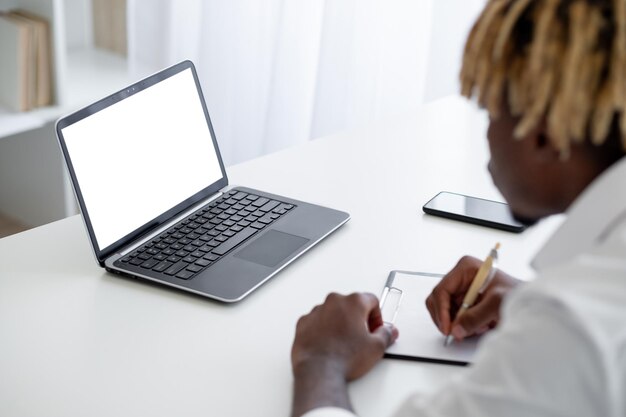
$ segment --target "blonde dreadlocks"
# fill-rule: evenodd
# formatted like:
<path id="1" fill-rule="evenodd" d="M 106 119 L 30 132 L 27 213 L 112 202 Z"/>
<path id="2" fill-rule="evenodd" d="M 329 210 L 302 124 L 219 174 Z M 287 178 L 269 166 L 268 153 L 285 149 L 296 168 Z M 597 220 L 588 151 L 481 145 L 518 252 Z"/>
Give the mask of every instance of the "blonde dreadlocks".
<path id="1" fill-rule="evenodd" d="M 523 138 L 542 121 L 546 122 L 548 136 L 557 150 L 566 158 L 572 143 L 580 143 L 587 139 L 597 145 L 603 144 L 612 132 L 613 120 L 618 120 L 617 129 L 622 141 L 622 148 L 626 150 L 626 0 L 490 0 L 471 31 L 465 49 L 461 74 L 462 94 L 467 97 L 477 94 L 479 103 L 487 109 L 492 117 L 497 118 L 506 98 L 510 113 L 521 118 L 514 132 L 515 138 Z"/>

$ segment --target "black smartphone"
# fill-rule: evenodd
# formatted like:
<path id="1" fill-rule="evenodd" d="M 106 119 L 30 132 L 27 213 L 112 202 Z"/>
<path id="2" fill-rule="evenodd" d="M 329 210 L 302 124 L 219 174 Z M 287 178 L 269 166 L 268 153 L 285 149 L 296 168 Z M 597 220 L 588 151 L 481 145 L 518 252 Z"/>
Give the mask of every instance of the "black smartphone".
<path id="1" fill-rule="evenodd" d="M 504 203 L 448 192 L 440 192 L 423 206 L 423 211 L 428 214 L 479 225 L 507 231 L 517 233 L 522 232 L 527 226 L 514 219 L 508 205 Z"/>

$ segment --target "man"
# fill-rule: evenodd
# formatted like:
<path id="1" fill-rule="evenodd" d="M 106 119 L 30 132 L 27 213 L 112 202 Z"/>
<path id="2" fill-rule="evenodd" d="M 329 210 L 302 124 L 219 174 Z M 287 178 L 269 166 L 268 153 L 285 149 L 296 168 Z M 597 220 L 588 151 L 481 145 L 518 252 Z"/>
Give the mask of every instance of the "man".
<path id="1" fill-rule="evenodd" d="M 490 0 L 470 33 L 465 50 L 461 78 L 464 96 L 477 96 L 480 104 L 488 109 L 490 117 L 488 136 L 491 157 L 489 168 L 492 178 L 518 218 L 531 222 L 556 213 L 567 212 L 567 219 L 532 262 L 539 277 L 526 285 L 499 271 L 481 299 L 451 329 L 453 316 L 479 265 L 478 259 L 465 257 L 442 280 L 425 303 L 442 334 L 451 334 L 457 339 L 495 327 L 482 341 L 474 365 L 430 397 L 412 396 L 401 406 L 395 416 L 626 416 L 626 157 L 626 0 Z M 346 384 L 368 372 L 381 358 L 385 349 L 398 337 L 398 329 L 383 326 L 377 298 L 371 294 L 331 295 L 298 322 L 292 353 L 294 379 L 293 417 L 353 416 Z"/>

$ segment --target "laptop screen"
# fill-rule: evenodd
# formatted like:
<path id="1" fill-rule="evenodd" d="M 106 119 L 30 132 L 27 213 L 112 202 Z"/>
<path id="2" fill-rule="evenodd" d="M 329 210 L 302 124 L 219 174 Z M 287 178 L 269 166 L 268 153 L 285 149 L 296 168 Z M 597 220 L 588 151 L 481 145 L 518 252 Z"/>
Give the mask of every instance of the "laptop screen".
<path id="1" fill-rule="evenodd" d="M 106 248 L 222 178 L 223 173 L 192 70 L 186 69 L 123 99 L 60 129 L 74 172 L 98 247 Z"/>

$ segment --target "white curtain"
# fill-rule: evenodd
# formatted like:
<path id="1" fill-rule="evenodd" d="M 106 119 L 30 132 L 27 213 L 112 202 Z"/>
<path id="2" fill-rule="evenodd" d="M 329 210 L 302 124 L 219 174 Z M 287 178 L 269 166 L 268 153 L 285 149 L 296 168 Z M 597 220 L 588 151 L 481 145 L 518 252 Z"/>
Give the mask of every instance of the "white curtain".
<path id="1" fill-rule="evenodd" d="M 211 117 L 225 162 L 229 165 L 341 130 L 398 117 L 416 110 L 421 103 L 456 91 L 461 49 L 466 33 L 486 0 L 128 0 L 129 63 L 138 76 L 186 59 L 191 59 L 196 64 Z"/>

